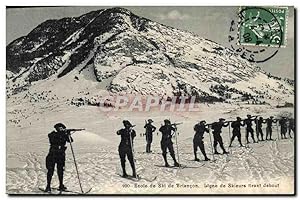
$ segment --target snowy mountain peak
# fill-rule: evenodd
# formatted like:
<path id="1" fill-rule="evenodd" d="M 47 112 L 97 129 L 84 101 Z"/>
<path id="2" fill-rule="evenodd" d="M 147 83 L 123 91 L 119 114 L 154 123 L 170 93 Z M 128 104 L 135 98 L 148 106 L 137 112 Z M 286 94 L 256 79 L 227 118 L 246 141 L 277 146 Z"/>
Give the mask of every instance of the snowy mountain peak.
<path id="1" fill-rule="evenodd" d="M 165 96 L 183 95 L 190 96 L 196 96 L 198 101 L 254 101 L 265 102 L 272 100 L 283 99 L 282 95 L 289 94 L 284 99 L 292 102 L 294 92 L 291 84 L 266 74 L 259 68 L 228 49 L 212 41 L 204 39 L 192 33 L 160 24 L 136 15 L 124 8 L 113 8 L 90 12 L 82 16 L 55 20 L 47 20 L 38 26 L 26 36 L 17 39 L 7 46 L 7 63 L 8 95 L 14 94 L 29 88 L 38 81 L 57 80 L 70 77 L 77 80 L 86 79 L 86 70 L 90 73 L 88 81 L 98 82 L 104 90 L 114 93 L 122 93 Z"/>

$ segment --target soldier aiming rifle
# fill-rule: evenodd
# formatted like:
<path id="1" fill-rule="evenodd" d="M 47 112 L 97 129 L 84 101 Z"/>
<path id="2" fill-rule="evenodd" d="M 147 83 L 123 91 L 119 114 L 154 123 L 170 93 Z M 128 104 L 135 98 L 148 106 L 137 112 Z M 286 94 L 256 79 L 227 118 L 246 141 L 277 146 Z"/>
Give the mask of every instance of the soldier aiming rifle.
<path id="1" fill-rule="evenodd" d="M 273 116 L 271 116 L 265 120 L 266 125 L 267 123 L 266 132 L 266 140 L 273 140 L 272 137 L 272 125 L 273 123 L 277 123 L 278 120 L 276 118 L 275 120 Z"/>
<path id="2" fill-rule="evenodd" d="M 280 129 L 281 139 L 287 139 L 286 135 L 287 131 L 287 119 L 286 117 L 282 117 L 279 121 Z"/>
<path id="3" fill-rule="evenodd" d="M 67 142 L 71 144 L 73 142 L 73 138 L 71 136 L 71 132 L 74 131 L 81 131 L 85 129 L 66 129 L 65 125 L 61 123 L 58 123 L 54 125 L 55 130 L 48 134 L 48 135 L 50 146 L 49 152 L 46 158 L 47 178 L 47 185 L 45 191 L 46 192 L 51 192 L 51 182 L 53 174 L 55 169 L 55 164 L 57 167 L 57 173 L 59 181 L 59 188 L 57 188 L 61 191 L 65 191 L 67 188 L 64 186 L 63 181 L 64 172 L 65 164 L 65 156 L 66 156 L 65 152 L 67 148 L 66 145 Z M 75 159 L 74 155 L 74 152 L 72 151 L 73 156 Z M 76 167 L 77 167 L 76 161 L 75 163 Z"/>
<path id="4" fill-rule="evenodd" d="M 249 132 L 251 135 L 251 137 L 253 141 L 253 143 L 257 143 L 257 141 L 255 141 L 254 135 L 254 131 L 252 127 L 252 121 L 255 121 L 258 116 L 252 116 L 248 114 L 246 120 L 245 118 L 244 122 L 246 126 L 246 142 L 247 144 L 251 143 L 249 141 Z"/>
<path id="5" fill-rule="evenodd" d="M 205 138 L 203 136 L 205 132 L 209 133 L 209 129 L 207 128 L 206 127 L 206 121 L 202 120 L 194 126 L 195 136 L 194 134 L 193 143 L 193 147 L 194 151 L 195 161 L 200 161 L 197 157 L 197 152 L 198 146 L 205 159 L 205 161 L 209 161 L 210 160 L 207 156 L 205 151 L 203 139 Z"/>
<path id="6" fill-rule="evenodd" d="M 161 144 L 162 153 L 166 168 L 170 166 L 167 161 L 167 149 L 168 149 L 172 158 L 174 162 L 174 166 L 177 167 L 179 167 L 180 166 L 176 159 L 174 150 L 173 146 L 172 137 L 175 132 L 176 135 L 176 131 L 177 129 L 175 125 L 177 124 L 171 124 L 170 120 L 166 119 L 164 121 L 165 124 L 160 127 L 159 131 L 162 133 Z"/>
<path id="7" fill-rule="evenodd" d="M 256 118 L 255 122 L 256 126 L 256 133 L 258 141 L 264 141 L 263 133 L 262 128 L 262 124 L 266 122 L 264 121 L 263 117 L 259 117 L 259 119 Z M 259 135 L 261 138 L 262 139 L 259 139 Z"/>
<path id="8" fill-rule="evenodd" d="M 234 135 L 232 135 L 229 147 L 232 147 L 232 143 L 234 140 L 236 136 L 238 139 L 238 141 L 240 145 L 240 147 L 243 147 L 243 145 L 241 141 L 241 126 L 245 126 L 245 123 L 241 123 L 243 122 L 241 118 L 239 117 L 237 117 L 237 120 L 232 122 L 231 127 L 233 128 L 232 133 Z"/>
<path id="9" fill-rule="evenodd" d="M 125 161 L 126 163 L 126 155 L 128 159 L 131 166 L 132 170 L 133 177 L 137 177 L 135 165 L 134 160 L 134 154 L 133 145 L 133 141 L 136 136 L 136 133 L 134 129 L 132 128 L 134 127 L 128 120 L 124 120 L 123 122 L 124 128 L 117 131 L 117 135 L 120 135 L 121 137 L 121 141 L 118 148 L 123 174 L 122 176 L 125 178 L 129 176 L 128 175 L 126 172 Z"/>
<path id="10" fill-rule="evenodd" d="M 214 145 L 214 154 L 220 154 L 217 150 L 217 145 L 219 144 L 222 150 L 223 150 L 223 154 L 227 154 L 230 153 L 226 151 L 223 144 L 222 135 L 221 137 L 222 128 L 225 127 L 229 126 L 229 122 L 225 123 L 225 119 L 221 118 L 220 117 L 219 122 L 215 122 L 211 124 L 211 128 L 213 129 L 213 134 L 214 142 L 213 147 Z"/>
<path id="11" fill-rule="evenodd" d="M 153 121 L 152 119 L 148 119 L 148 123 L 146 122 L 144 127 L 146 130 L 145 129 L 146 143 L 146 153 L 150 153 L 152 152 L 151 149 L 151 145 L 153 138 L 153 132 L 155 132 L 156 128 L 156 127 L 152 125 Z"/>

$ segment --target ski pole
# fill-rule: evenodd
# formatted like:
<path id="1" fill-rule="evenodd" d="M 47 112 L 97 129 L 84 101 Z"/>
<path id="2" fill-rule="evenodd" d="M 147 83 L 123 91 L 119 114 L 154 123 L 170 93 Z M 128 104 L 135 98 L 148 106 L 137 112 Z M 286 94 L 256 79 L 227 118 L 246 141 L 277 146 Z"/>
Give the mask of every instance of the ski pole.
<path id="1" fill-rule="evenodd" d="M 246 135 L 247 135 L 247 128 L 245 128 L 245 148 L 249 148 L 250 147 L 248 142 L 247 141 L 248 139 Z"/>
<path id="2" fill-rule="evenodd" d="M 258 130 L 258 122 L 256 117 L 255 121 L 256 119 L 256 131 L 257 141 L 257 143 L 259 139 Z"/>
<path id="3" fill-rule="evenodd" d="M 132 136 L 131 133 L 132 132 L 130 129 L 129 135 L 130 139 L 131 151 L 133 159 L 134 167 L 136 171 L 136 169 L 135 158 L 133 146 Z M 135 178 L 137 178 L 137 173 L 135 173 Z"/>
<path id="4" fill-rule="evenodd" d="M 179 150 L 177 136 L 177 130 L 175 130 L 175 138 L 177 151 L 177 155 L 178 163 L 180 163 L 179 156 Z"/>
<path id="5" fill-rule="evenodd" d="M 174 131 L 175 135 L 175 140 L 177 152 L 177 162 L 180 163 L 179 156 L 179 150 L 177 136 L 177 129 L 176 125 L 182 124 L 180 123 L 174 123 L 172 124 L 171 125 L 171 126 L 175 126 L 175 133 Z M 170 119 L 169 117 L 169 121 L 172 121 Z"/>
<path id="6" fill-rule="evenodd" d="M 212 151 L 211 149 L 212 153 L 213 159 L 214 162 L 215 160 L 215 158 L 213 150 L 213 145 L 211 137 L 210 128 L 209 131 L 209 137 Z"/>
<path id="7" fill-rule="evenodd" d="M 228 153 L 226 155 L 226 162 L 229 162 L 230 161 L 229 156 L 229 154 L 231 154 L 230 148 L 231 149 L 228 145 Z M 229 133 L 228 131 L 229 135 L 228 134 L 229 137 L 229 144 L 230 142 L 230 122 L 228 122 L 229 129 Z"/>
<path id="8" fill-rule="evenodd" d="M 277 129 L 278 139 L 279 141 L 280 139 L 279 130 L 278 126 L 278 122 L 276 122 Z"/>
<path id="9" fill-rule="evenodd" d="M 230 129 L 230 121 L 229 123 L 228 127 L 229 125 L 229 130 L 228 134 L 229 138 L 229 143 L 228 150 L 230 153 L 230 144 L 231 140 Z"/>
<path id="10" fill-rule="evenodd" d="M 78 170 L 78 168 L 74 152 L 73 147 L 71 143 L 72 140 L 71 139 L 69 135 L 68 136 L 70 143 L 71 150 L 75 166 L 76 171 L 79 184 L 80 188 L 82 193 L 84 193 L 83 189 L 82 188 L 81 182 Z"/>

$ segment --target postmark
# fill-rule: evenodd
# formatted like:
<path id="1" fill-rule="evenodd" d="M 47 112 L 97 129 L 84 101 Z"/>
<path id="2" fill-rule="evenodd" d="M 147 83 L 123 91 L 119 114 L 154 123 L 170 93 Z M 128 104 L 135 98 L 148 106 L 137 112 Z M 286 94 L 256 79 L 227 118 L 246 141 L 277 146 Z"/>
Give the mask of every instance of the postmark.
<path id="1" fill-rule="evenodd" d="M 265 62 L 269 60 L 275 56 L 281 48 L 287 46 L 286 35 L 287 27 L 288 7 L 240 7 L 235 17 L 230 22 L 228 40 L 230 48 L 234 53 L 239 54 L 241 58 L 248 60 L 249 62 L 260 63 Z"/>
<path id="2" fill-rule="evenodd" d="M 252 45 L 270 47 L 285 47 L 286 43 L 286 39 L 288 8 L 286 7 L 242 7 L 239 13 L 239 17 L 240 21 L 238 34 L 239 34 L 238 40 L 238 44 L 243 45 Z"/>

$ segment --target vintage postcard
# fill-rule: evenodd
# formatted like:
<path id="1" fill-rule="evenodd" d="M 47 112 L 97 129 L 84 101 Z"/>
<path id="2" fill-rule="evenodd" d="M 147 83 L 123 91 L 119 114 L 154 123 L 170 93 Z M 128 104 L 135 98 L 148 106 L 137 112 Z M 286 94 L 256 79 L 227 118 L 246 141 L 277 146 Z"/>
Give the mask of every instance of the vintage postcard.
<path id="1" fill-rule="evenodd" d="M 295 195 L 295 105 L 295 53 L 294 6 L 263 6 L 199 7 L 141 7 L 74 6 L 64 7 L 6 7 L 6 162 L 6 193 L 13 195 L 237 195 Z"/>

